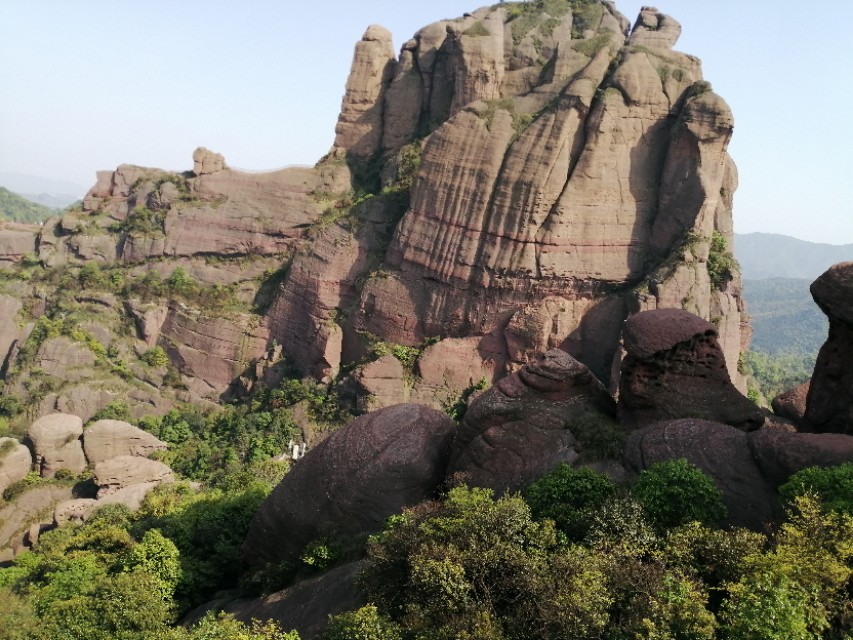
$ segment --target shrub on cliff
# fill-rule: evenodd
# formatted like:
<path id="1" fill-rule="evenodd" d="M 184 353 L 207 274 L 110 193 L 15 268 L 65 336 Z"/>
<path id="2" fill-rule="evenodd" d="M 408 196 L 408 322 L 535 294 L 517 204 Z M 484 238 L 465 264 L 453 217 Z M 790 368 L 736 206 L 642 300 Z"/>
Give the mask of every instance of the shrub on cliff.
<path id="1" fill-rule="evenodd" d="M 633 489 L 633 494 L 644 508 L 654 523 L 663 528 L 675 527 L 692 521 L 697 521 L 709 524 L 717 522 L 725 516 L 726 510 L 721 493 L 711 478 L 683 458 L 656 463 L 642 472 Z"/>

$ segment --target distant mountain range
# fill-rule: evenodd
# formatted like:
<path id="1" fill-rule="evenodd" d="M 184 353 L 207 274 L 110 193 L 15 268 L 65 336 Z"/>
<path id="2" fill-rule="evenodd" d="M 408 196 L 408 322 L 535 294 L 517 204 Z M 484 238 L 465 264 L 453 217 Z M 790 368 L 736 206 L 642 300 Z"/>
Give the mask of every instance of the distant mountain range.
<path id="1" fill-rule="evenodd" d="M 837 245 L 810 242 L 783 235 L 766 233 L 735 234 L 734 253 L 739 262 L 744 280 L 755 280 L 769 278 L 795 278 L 813 281 L 829 267 L 839 262 L 853 261 L 853 244 Z"/>
<path id="2" fill-rule="evenodd" d="M 86 192 L 86 188 L 75 183 L 36 176 L 6 172 L 0 172 L 0 186 L 35 203 L 43 205 L 52 209 L 64 208 L 82 199 Z"/>
<path id="3" fill-rule="evenodd" d="M 57 214 L 59 208 L 45 206 L 31 201 L 0 186 L 0 220 L 10 220 L 15 222 L 30 223 L 37 223 L 42 222 L 52 216 Z"/>

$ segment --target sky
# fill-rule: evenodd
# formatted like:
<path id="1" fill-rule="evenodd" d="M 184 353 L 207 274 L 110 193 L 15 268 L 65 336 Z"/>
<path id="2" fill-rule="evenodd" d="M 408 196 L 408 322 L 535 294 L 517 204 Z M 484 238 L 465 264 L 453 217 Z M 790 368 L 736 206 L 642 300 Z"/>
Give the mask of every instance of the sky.
<path id="1" fill-rule="evenodd" d="M 200 145 L 223 154 L 230 166 L 247 170 L 268 170 L 296 164 L 311 165 L 330 149 L 354 46 L 369 24 L 380 23 L 393 33 L 396 50 L 420 28 L 439 19 L 457 17 L 482 5 L 475 0 L 316 0 L 312 2 L 279 0 L 0 0 L 0 170 L 75 183 L 81 196 L 95 181 L 95 173 L 126 163 L 177 170 L 192 169 L 192 151 Z M 675 49 L 700 57 L 706 81 L 732 106 L 736 130 L 729 150 L 739 168 L 740 185 L 735 195 L 735 230 L 740 233 L 759 231 L 784 234 L 816 242 L 853 243 L 853 81 L 853 21 L 847 17 L 848 2 L 828 0 L 816 5 L 788 0 L 714 0 L 658 0 L 657 7 L 682 23 L 683 33 Z M 633 22 L 643 2 L 617 2 L 617 8 Z"/>

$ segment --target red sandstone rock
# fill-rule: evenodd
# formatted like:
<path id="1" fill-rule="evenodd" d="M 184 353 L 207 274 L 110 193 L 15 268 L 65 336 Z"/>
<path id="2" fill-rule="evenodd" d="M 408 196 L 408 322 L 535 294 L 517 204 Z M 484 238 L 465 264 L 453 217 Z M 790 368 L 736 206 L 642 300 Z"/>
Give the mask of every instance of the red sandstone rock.
<path id="1" fill-rule="evenodd" d="M 589 412 L 614 413 L 614 402 L 587 367 L 557 349 L 548 352 L 540 359 L 526 365 L 518 372 L 501 380 L 471 403 L 454 439 L 447 477 L 459 479 L 471 485 L 489 487 L 498 491 L 519 490 L 548 471 L 559 462 L 572 462 L 577 459 L 579 447 L 571 430 L 572 421 Z"/>
<path id="2" fill-rule="evenodd" d="M 619 401 L 620 416 L 627 428 L 636 429 L 659 421 L 683 418 L 694 418 L 726 423 L 747 431 L 760 428 L 765 421 L 760 409 L 737 390 L 730 381 L 724 356 L 717 341 L 717 334 L 713 325 L 685 311 L 669 309 L 659 309 L 638 314 L 627 319 L 623 333 L 626 355 L 622 362 Z"/>
<path id="3" fill-rule="evenodd" d="M 404 404 L 390 407 L 359 417 L 331 435 L 297 463 L 261 506 L 253 519 L 243 547 L 244 559 L 254 565 L 297 559 L 309 542 L 324 535 L 341 535 L 348 539 L 380 529 L 386 518 L 402 509 L 432 497 L 444 478 L 447 456 L 454 425 L 446 415 L 420 405 Z"/>
<path id="4" fill-rule="evenodd" d="M 800 385 L 778 395 L 772 400 L 771 405 L 774 413 L 790 420 L 797 424 L 802 422 L 806 409 L 806 402 L 810 387 L 810 380 Z"/>

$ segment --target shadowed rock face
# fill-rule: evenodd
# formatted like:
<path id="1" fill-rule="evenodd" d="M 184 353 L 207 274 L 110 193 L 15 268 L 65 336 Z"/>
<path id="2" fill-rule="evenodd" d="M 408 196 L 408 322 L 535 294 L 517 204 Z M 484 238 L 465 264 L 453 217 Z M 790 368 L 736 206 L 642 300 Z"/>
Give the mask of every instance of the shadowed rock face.
<path id="1" fill-rule="evenodd" d="M 775 397 L 771 402 L 773 412 L 777 415 L 790 420 L 797 424 L 801 423 L 806 410 L 806 403 L 810 387 L 810 381 L 808 381 Z"/>
<path id="2" fill-rule="evenodd" d="M 386 518 L 402 509 L 432 497 L 445 475 L 446 462 L 454 426 L 447 416 L 424 406 L 405 404 L 387 408 L 359 417 L 324 441 L 299 461 L 264 502 L 252 521 L 243 549 L 245 560 L 255 565 L 297 558 L 309 542 L 324 535 L 352 537 L 380 529 Z"/>
<path id="3" fill-rule="evenodd" d="M 815 301 L 829 319 L 829 335 L 818 355 L 808 394 L 803 428 L 808 431 L 853 434 L 853 367 L 849 366 L 853 358 L 853 262 L 845 262 L 833 266 L 811 284 L 811 292 Z"/>
<path id="4" fill-rule="evenodd" d="M 560 462 L 570 463 L 577 459 L 579 447 L 571 429 L 572 422 L 584 414 L 595 411 L 613 415 L 614 402 L 589 369 L 564 352 L 555 349 L 548 352 L 541 358 L 524 366 L 520 371 L 501 380 L 493 387 L 475 399 L 467 411 L 454 440 L 447 476 L 473 485 L 492 488 L 500 492 L 519 490 L 548 471 Z"/>
<path id="5" fill-rule="evenodd" d="M 717 331 L 712 324 L 683 310 L 662 309 L 638 314 L 625 321 L 623 340 L 627 354 L 622 363 L 619 402 L 620 415 L 625 426 L 633 430 L 657 421 L 683 418 L 695 418 L 725 423 L 747 431 L 760 428 L 765 421 L 760 409 L 737 390 L 730 381 L 723 354 L 717 341 Z"/>

